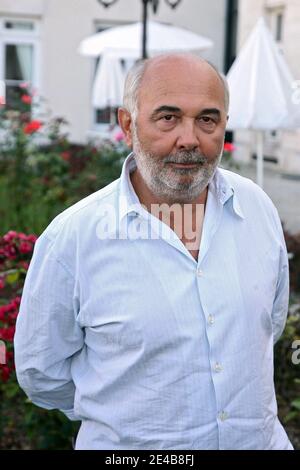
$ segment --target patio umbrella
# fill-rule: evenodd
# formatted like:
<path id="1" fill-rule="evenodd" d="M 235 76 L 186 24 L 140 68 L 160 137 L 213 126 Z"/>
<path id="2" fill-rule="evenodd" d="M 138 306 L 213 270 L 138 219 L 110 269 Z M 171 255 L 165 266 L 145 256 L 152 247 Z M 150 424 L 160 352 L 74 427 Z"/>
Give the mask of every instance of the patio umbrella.
<path id="1" fill-rule="evenodd" d="M 124 83 L 125 79 L 125 72 L 122 67 L 120 60 L 106 53 L 102 55 L 98 65 L 92 91 L 92 103 L 95 108 L 117 107 L 122 104 Z"/>
<path id="2" fill-rule="evenodd" d="M 85 39 L 81 42 L 78 50 L 80 54 L 88 56 L 96 57 L 104 53 L 107 53 L 123 59 L 130 58 L 140 59 L 141 55 L 141 42 L 143 25 L 141 21 L 137 23 L 111 28 L 96 34 Z M 212 48 L 213 42 L 207 38 L 185 29 L 152 21 L 148 21 L 148 50 L 149 56 L 151 56 L 166 52 L 175 51 L 193 51 L 197 53 L 202 53 Z"/>
<path id="3" fill-rule="evenodd" d="M 294 81 L 287 64 L 263 18 L 261 16 L 255 27 L 231 68 L 227 76 L 230 92 L 230 100 L 228 130 L 248 129 L 255 131 L 257 138 L 257 183 L 263 187 L 263 148 L 264 134 L 265 130 L 286 129 L 292 130 L 300 127 L 300 116 L 299 107 L 293 100 L 293 85 Z"/>

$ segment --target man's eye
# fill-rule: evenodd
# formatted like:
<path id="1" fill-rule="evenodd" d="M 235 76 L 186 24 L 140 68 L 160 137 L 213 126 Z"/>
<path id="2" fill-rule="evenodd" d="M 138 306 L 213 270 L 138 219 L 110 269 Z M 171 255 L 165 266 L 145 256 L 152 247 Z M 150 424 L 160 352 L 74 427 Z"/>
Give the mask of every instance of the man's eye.
<path id="1" fill-rule="evenodd" d="M 166 115 L 161 118 L 163 121 L 172 122 L 175 118 L 175 116 L 173 115 Z"/>
<path id="2" fill-rule="evenodd" d="M 203 116 L 200 118 L 200 122 L 201 121 L 208 124 L 213 124 L 214 122 L 212 118 L 207 116 Z"/>

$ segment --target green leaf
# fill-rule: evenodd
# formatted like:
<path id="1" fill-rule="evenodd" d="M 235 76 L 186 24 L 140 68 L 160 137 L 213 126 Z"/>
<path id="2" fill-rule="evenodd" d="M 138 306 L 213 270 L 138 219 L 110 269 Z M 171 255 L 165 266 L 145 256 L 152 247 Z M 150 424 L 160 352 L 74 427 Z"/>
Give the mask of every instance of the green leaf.
<path id="1" fill-rule="evenodd" d="M 300 398 L 297 399 L 293 401 L 292 401 L 291 405 L 298 410 L 300 410 Z"/>
<path id="2" fill-rule="evenodd" d="M 11 273 L 6 276 L 6 282 L 9 284 L 13 284 L 17 281 L 18 281 L 20 272 L 18 271 Z"/>
<path id="3" fill-rule="evenodd" d="M 285 424 L 297 417 L 299 415 L 298 411 L 290 411 L 283 419 L 283 423 Z"/>

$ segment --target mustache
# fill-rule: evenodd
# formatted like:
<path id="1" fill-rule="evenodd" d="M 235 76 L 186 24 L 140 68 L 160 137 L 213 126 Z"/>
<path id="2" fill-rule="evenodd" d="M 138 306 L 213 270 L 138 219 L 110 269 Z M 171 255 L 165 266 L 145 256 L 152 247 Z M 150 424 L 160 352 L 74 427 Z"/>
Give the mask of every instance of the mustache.
<path id="1" fill-rule="evenodd" d="M 163 159 L 163 163 L 168 163 L 187 164 L 203 164 L 207 162 L 207 158 L 203 155 L 196 151 L 186 151 L 182 152 L 183 151 L 179 152 L 175 153 L 177 154 L 170 155 L 166 157 Z"/>

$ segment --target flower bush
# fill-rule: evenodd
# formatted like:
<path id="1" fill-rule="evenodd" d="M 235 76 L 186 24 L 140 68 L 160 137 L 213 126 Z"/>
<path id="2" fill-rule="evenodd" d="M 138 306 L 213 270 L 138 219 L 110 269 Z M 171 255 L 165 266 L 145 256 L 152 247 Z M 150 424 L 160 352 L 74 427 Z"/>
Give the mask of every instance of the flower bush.
<path id="1" fill-rule="evenodd" d="M 38 105 L 33 104 L 34 100 L 28 88 L 22 85 L 19 98 L 16 102 L 15 109 L 0 108 L 0 207 L 1 229 L 3 234 L 12 228 L 19 231 L 41 233 L 51 219 L 64 209 L 92 192 L 97 190 L 119 177 L 123 161 L 128 152 L 121 133 L 117 133 L 114 141 L 106 140 L 93 141 L 85 145 L 74 144 L 69 141 L 66 129 L 68 123 L 62 118 L 54 118 L 38 112 Z"/>
<path id="2" fill-rule="evenodd" d="M 17 383 L 14 364 L 13 341 L 15 330 L 15 325 L 18 313 L 24 281 L 32 255 L 36 236 L 32 234 L 28 235 L 14 231 L 10 231 L 0 239 L 0 340 L 6 347 L 5 361 L 0 366 L 0 449 L 7 449 L 58 449 L 72 449 L 72 439 L 78 430 L 78 423 L 72 423 L 63 415 L 57 411 L 51 412 L 38 408 L 29 401 Z"/>
<path id="3" fill-rule="evenodd" d="M 20 303 L 22 287 L 32 254 L 34 244 L 36 240 L 36 235 L 27 235 L 10 230 L 7 234 L 0 238 L 0 277 L 1 281 L 0 286 L 0 338 L 6 346 L 6 359 L 5 364 L 0 364 L 0 376 L 3 382 L 7 382 L 14 370 L 13 351 L 13 340 L 15 329 L 15 325 Z"/>

